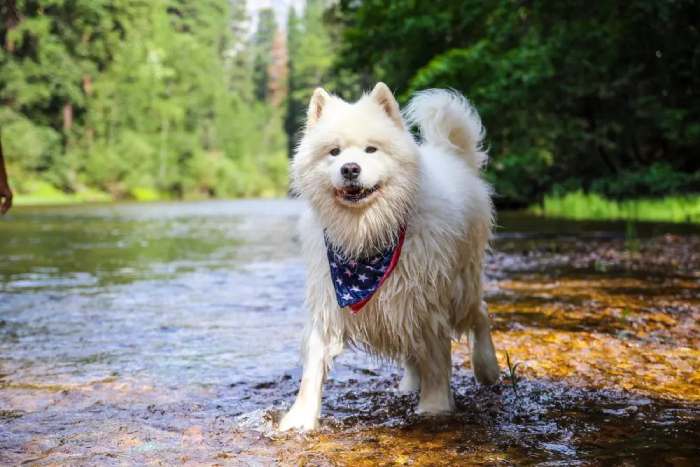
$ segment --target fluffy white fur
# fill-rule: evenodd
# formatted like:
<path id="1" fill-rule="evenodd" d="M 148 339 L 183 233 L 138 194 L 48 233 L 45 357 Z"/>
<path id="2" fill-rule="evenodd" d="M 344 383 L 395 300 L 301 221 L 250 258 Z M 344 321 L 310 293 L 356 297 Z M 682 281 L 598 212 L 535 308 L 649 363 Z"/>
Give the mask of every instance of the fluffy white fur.
<path id="1" fill-rule="evenodd" d="M 474 371 L 479 383 L 495 383 L 499 375 L 486 307 L 482 300 L 482 267 L 491 234 L 492 210 L 489 187 L 478 173 L 488 157 L 480 146 L 484 131 L 477 113 L 462 95 L 446 90 L 430 90 L 416 94 L 402 117 L 397 103 L 387 86 L 379 82 L 372 92 L 352 104 L 317 88 L 309 105 L 307 127 L 292 165 L 293 186 L 309 206 L 299 222 L 304 256 L 307 262 L 306 306 L 310 313 L 304 341 L 304 370 L 297 400 L 280 422 L 280 429 L 315 429 L 320 415 L 322 385 L 333 358 L 347 345 L 358 347 L 378 356 L 400 362 L 406 371 L 398 389 L 405 391 L 420 390 L 418 413 L 450 412 L 454 404 L 451 389 L 451 339 L 468 333 Z M 402 223 L 407 226 L 402 255 L 394 272 L 358 315 L 337 306 L 323 239 L 324 231 L 332 243 L 347 255 L 364 256 L 394 241 Z M 352 162 L 362 167 L 358 181 L 364 188 L 380 187 L 360 203 L 348 202 L 339 195 L 347 182 L 340 174 L 341 166 Z M 408 130 L 406 122 L 419 127 L 423 142 L 419 145 Z M 368 145 L 378 149 L 373 153 L 365 152 Z M 341 151 L 336 156 L 329 153 L 336 147 Z"/>

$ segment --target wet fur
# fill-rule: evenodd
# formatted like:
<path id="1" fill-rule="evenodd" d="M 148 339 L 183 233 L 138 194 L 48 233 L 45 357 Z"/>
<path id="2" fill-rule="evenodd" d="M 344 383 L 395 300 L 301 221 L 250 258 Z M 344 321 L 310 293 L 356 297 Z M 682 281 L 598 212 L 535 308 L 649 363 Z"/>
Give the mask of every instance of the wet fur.
<path id="1" fill-rule="evenodd" d="M 491 233 L 493 214 L 489 187 L 480 177 L 479 170 L 487 159 L 480 146 L 483 132 L 477 113 L 461 95 L 445 90 L 428 90 L 415 96 L 402 116 L 389 89 L 381 83 L 353 105 L 317 89 L 309 107 L 308 125 L 292 165 L 294 188 L 310 204 L 299 222 L 304 256 L 307 262 L 307 285 L 305 303 L 310 313 L 304 341 L 304 373 L 297 401 L 279 425 L 281 429 L 315 429 L 320 411 L 321 386 L 333 359 L 345 345 L 357 346 L 377 356 L 401 363 L 407 370 L 400 389 L 421 391 L 418 411 L 431 414 L 452 409 L 450 339 L 469 334 L 475 373 L 479 382 L 492 383 L 499 377 L 486 309 L 482 301 L 482 268 Z M 325 250 L 323 231 L 346 255 L 361 256 L 381 248 L 393 240 L 403 222 L 407 227 L 403 252 L 396 268 L 368 304 L 357 315 L 337 306 Z M 347 160 L 361 164 L 365 185 L 381 181 L 381 194 L 364 207 L 348 207 L 339 203 L 333 194 L 339 183 L 335 173 Z M 409 124 L 419 126 L 423 140 L 419 146 L 407 129 Z M 328 157 L 328 150 L 336 145 L 344 149 L 338 157 Z M 375 154 L 364 154 L 363 148 L 370 144 L 379 148 Z"/>

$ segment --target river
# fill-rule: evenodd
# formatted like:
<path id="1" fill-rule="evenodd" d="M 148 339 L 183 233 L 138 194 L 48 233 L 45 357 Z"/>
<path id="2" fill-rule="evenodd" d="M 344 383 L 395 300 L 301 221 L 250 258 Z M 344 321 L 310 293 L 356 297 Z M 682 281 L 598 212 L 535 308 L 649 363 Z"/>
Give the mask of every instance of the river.
<path id="1" fill-rule="evenodd" d="M 0 465 L 48 465 L 201 464 L 212 465 L 424 465 L 548 463 L 558 465 L 622 462 L 697 466 L 700 458 L 700 227 L 688 225 L 556 221 L 515 213 L 502 213 L 487 271 L 487 294 L 504 378 L 496 387 L 480 387 L 474 383 L 465 342 L 454 343 L 456 413 L 445 417 L 421 418 L 413 413 L 417 397 L 394 393 L 400 372 L 393 366 L 347 350 L 336 362 L 325 389 L 321 430 L 307 434 L 275 432 L 276 421 L 293 399 L 300 375 L 299 347 L 305 313 L 302 307 L 304 271 L 294 226 L 302 205 L 296 200 L 269 200 L 18 207 L 0 221 Z"/>

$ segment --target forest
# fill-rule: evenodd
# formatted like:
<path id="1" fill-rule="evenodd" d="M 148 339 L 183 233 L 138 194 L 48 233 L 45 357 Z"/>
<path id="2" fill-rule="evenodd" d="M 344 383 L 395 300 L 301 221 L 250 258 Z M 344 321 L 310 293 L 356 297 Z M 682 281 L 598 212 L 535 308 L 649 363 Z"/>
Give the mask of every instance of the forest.
<path id="1" fill-rule="evenodd" d="M 268 9 L 255 10 L 255 18 L 242 0 L 7 0 L 0 7 L 0 125 L 10 176 L 18 198 L 138 199 L 278 196 L 287 193 L 287 162 L 302 127 L 308 98 L 317 85 L 351 100 L 382 79 L 404 104 L 415 90 L 444 86 L 463 92 L 480 111 L 486 127 L 491 160 L 486 173 L 495 188 L 499 207 L 524 207 L 575 194 L 602 200 L 685 199 L 700 192 L 700 30 L 700 2 L 689 0 L 651 2 L 517 1 L 445 1 L 375 0 L 307 1 L 302 8 L 290 8 L 285 18 Z"/>

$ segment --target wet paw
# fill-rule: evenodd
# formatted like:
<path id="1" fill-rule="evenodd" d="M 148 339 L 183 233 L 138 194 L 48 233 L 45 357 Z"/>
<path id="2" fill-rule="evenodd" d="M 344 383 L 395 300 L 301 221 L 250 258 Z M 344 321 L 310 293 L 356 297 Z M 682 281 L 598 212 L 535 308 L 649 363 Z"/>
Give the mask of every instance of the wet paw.
<path id="1" fill-rule="evenodd" d="M 315 416 L 302 409 L 297 408 L 295 405 L 290 410 L 282 419 L 279 424 L 279 430 L 282 431 L 294 430 L 303 431 L 308 431 L 316 429 L 318 426 L 318 418 Z"/>
<path id="2" fill-rule="evenodd" d="M 431 403 L 420 403 L 416 409 L 416 413 L 420 415 L 424 415 L 428 416 L 435 415 L 441 415 L 448 414 L 454 411 L 454 405 L 449 403 L 443 403 L 439 404 Z"/>
<path id="3" fill-rule="evenodd" d="M 477 358 L 474 358 L 473 363 L 474 372 L 476 379 L 480 384 L 487 385 L 492 385 L 498 382 L 500 375 L 500 369 L 494 355 L 493 357 L 486 360 Z"/>
<path id="4" fill-rule="evenodd" d="M 450 390 L 448 394 L 434 394 L 436 393 L 421 394 L 421 399 L 416 409 L 416 413 L 422 415 L 434 415 L 445 414 L 453 412 L 455 407 L 454 399 Z"/>
<path id="5" fill-rule="evenodd" d="M 476 344 L 472 352 L 472 364 L 475 376 L 479 383 L 485 385 L 491 385 L 498 382 L 500 375 L 500 371 L 493 347 L 489 340 L 486 344 L 482 343 L 481 345 Z"/>

